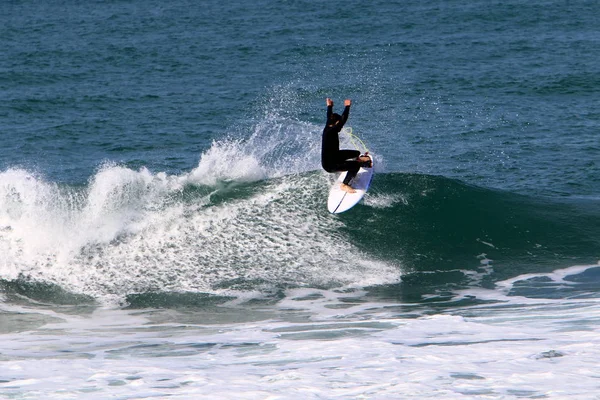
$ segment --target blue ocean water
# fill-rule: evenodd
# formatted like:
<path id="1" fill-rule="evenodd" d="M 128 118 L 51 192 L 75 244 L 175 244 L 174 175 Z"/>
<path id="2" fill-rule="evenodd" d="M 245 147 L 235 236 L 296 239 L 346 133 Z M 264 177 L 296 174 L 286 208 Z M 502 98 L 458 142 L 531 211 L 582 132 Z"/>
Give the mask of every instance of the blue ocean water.
<path id="1" fill-rule="evenodd" d="M 94 1 L 3 1 L 0 5 L 0 330 L 0 397 L 11 398 L 451 398 L 551 398 L 588 399 L 595 395 L 599 336 L 600 184 L 600 65 L 599 4 L 594 1 L 342 1 Z M 320 169 L 320 140 L 328 96 L 340 112 L 345 98 L 353 99 L 348 125 L 367 144 L 376 161 L 376 176 L 364 201 L 345 214 L 329 215 L 325 198 L 334 178 Z"/>

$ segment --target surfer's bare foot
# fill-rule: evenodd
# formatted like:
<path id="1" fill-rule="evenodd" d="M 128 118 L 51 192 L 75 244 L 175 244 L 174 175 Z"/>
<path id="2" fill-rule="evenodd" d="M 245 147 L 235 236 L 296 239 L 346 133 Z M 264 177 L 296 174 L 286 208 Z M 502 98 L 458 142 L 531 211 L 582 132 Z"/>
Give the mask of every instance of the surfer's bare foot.
<path id="1" fill-rule="evenodd" d="M 350 186 L 346 184 L 342 183 L 340 186 L 341 190 L 350 193 L 356 193 L 356 190 L 354 189 Z"/>
<path id="2" fill-rule="evenodd" d="M 362 163 L 363 163 L 362 167 L 366 167 L 368 168 L 372 167 L 372 162 L 371 158 L 366 155 L 362 155 L 358 157 L 358 161 Z M 366 154 L 368 154 L 367 152 Z"/>

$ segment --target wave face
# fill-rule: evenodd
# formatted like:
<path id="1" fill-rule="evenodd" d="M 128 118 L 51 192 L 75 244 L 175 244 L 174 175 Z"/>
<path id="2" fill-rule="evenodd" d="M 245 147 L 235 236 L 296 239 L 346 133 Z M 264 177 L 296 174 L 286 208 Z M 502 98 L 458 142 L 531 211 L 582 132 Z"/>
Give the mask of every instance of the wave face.
<path id="1" fill-rule="evenodd" d="M 362 236 L 351 229 L 346 230 L 358 248 L 367 249 L 382 260 L 400 260 L 403 267 L 402 281 L 389 287 L 375 290 L 379 295 L 401 297 L 403 301 L 420 298 L 427 293 L 451 291 L 467 287 L 492 288 L 499 282 L 515 276 L 548 272 L 578 264 L 595 264 L 599 258 L 600 243 L 598 233 L 600 225 L 600 203 L 594 198 L 550 198 L 529 196 L 468 185 L 460 181 L 438 176 L 393 173 L 378 175 L 366 204 L 347 216 L 349 225 L 362 224 Z"/>
<path id="2" fill-rule="evenodd" d="M 85 186 L 58 185 L 21 169 L 10 169 L 0 174 L 0 241 L 2 281 L 5 286 L 15 282 L 44 283 L 53 294 L 58 290 L 106 302 L 122 303 L 135 295 L 147 293 L 189 293 L 225 295 L 265 294 L 291 287 L 332 288 L 350 286 L 388 285 L 388 294 L 414 286 L 424 293 L 440 287 L 471 285 L 485 286 L 516 275 L 547 271 L 581 262 L 595 262 L 599 256 L 600 205 L 593 199 L 566 200 L 531 197 L 471 186 L 448 178 L 420 174 L 378 173 L 364 202 L 339 217 L 326 213 L 326 193 L 334 177 L 316 170 L 289 175 L 276 168 L 260 168 L 268 149 L 260 155 L 240 153 L 240 142 L 220 142 L 204 153 L 197 168 L 185 175 L 154 174 L 143 168 L 138 171 L 115 165 L 104 165 Z M 24 292 L 40 290 L 39 286 L 25 286 Z"/>
<path id="3" fill-rule="evenodd" d="M 396 258 L 402 258 L 405 266 L 418 270 L 431 270 L 473 264 L 473 259 L 484 253 L 502 263 L 506 268 L 510 265 L 535 265 L 547 263 L 549 267 L 554 267 L 557 263 L 579 261 L 591 257 L 597 257 L 599 248 L 598 231 L 600 216 L 600 205 L 596 199 L 571 199 L 533 197 L 468 185 L 460 181 L 437 176 L 395 173 L 378 175 L 375 188 L 366 202 L 375 211 L 369 219 L 365 214 L 368 208 L 362 208 L 360 212 L 349 214 L 350 218 L 365 219 L 365 227 L 374 234 L 357 240 L 380 254 Z"/>

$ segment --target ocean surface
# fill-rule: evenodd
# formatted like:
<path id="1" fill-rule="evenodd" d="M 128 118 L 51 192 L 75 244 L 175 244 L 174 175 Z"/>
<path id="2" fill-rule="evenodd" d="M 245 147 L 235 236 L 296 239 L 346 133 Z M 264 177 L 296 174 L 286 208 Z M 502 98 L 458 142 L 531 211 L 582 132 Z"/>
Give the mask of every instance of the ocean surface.
<path id="1" fill-rule="evenodd" d="M 593 0 L 308 1 L 4 0 L 0 4 L 0 399 L 600 399 L 600 2 Z M 345 98 L 353 101 L 348 124 L 375 157 L 375 176 L 365 200 L 344 214 L 328 214 L 326 197 L 335 177 L 320 169 L 320 140 L 329 96 L 340 113 Z M 343 146 L 353 146 L 347 135 L 342 135 Z"/>

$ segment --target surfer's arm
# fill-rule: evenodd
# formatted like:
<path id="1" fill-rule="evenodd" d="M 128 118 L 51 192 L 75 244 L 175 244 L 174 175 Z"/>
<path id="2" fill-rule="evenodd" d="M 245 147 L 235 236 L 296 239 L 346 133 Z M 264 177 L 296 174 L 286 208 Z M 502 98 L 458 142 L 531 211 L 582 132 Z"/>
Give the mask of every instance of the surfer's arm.
<path id="1" fill-rule="evenodd" d="M 350 100 L 346 100 L 345 103 L 345 107 L 341 117 L 341 125 L 343 126 L 346 122 L 349 116 L 349 113 L 351 104 Z"/>
<path id="2" fill-rule="evenodd" d="M 333 112 L 333 101 L 329 98 L 326 99 L 327 111 L 327 119 L 325 120 L 329 121 Z"/>

